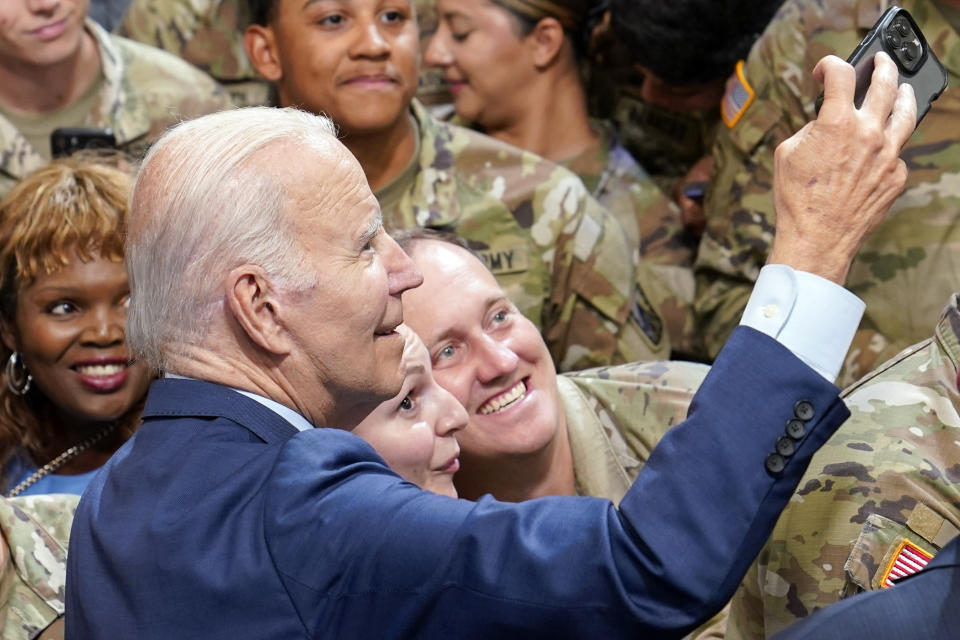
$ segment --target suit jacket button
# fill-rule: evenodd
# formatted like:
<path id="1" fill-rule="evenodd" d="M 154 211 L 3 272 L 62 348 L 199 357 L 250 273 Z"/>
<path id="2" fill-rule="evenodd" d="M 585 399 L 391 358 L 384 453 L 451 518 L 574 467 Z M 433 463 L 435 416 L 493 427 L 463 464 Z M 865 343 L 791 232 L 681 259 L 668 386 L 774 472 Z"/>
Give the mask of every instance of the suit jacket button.
<path id="1" fill-rule="evenodd" d="M 776 446 L 776 450 L 779 455 L 786 457 L 792 456 L 795 452 L 796 448 L 794 440 L 786 436 L 780 436 L 777 441 Z"/>
<path id="2" fill-rule="evenodd" d="M 775 474 L 780 473 L 785 467 L 785 460 L 780 454 L 772 453 L 766 457 L 765 464 L 766 468 L 770 473 Z"/>
<path id="3" fill-rule="evenodd" d="M 806 434 L 806 430 L 805 423 L 799 419 L 792 419 L 787 422 L 786 429 L 786 433 L 795 440 L 801 440 Z"/>
<path id="4" fill-rule="evenodd" d="M 807 400 L 801 400 L 795 404 L 794 411 L 796 417 L 804 421 L 810 421 L 814 416 L 814 408 L 811 402 Z"/>

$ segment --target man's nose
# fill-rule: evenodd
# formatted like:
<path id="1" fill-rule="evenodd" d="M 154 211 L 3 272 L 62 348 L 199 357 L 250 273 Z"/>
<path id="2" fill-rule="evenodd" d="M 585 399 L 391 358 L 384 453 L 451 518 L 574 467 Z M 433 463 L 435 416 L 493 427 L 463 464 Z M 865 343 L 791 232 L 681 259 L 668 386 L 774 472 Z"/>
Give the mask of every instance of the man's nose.
<path id="1" fill-rule="evenodd" d="M 506 344 L 485 334 L 477 343 L 475 356 L 478 360 L 476 367 L 478 381 L 482 383 L 489 383 L 501 377 L 508 376 L 516 370 L 519 360 L 518 356 Z"/>
<path id="2" fill-rule="evenodd" d="M 381 254 L 388 277 L 389 295 L 398 296 L 407 290 L 418 287 L 423 281 L 422 273 L 407 254 L 397 244 L 391 237 L 385 235 L 385 242 Z"/>

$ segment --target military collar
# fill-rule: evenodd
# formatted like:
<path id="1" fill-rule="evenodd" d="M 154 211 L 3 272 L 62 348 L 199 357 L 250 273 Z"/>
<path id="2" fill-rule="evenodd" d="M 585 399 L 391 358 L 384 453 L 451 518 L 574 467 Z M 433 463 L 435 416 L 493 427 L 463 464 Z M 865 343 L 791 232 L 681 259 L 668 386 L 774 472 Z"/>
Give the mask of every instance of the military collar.
<path id="1" fill-rule="evenodd" d="M 124 56 L 116 36 L 112 36 L 92 19 L 86 18 L 85 27 L 94 37 L 99 50 L 101 67 L 104 77 L 104 85 L 97 104 L 88 118 L 88 126 L 112 129 L 118 145 L 122 146 L 148 133 L 151 125 L 148 111 L 142 103 L 144 99 L 128 86 L 130 79 L 125 77 L 126 71 Z"/>
<path id="2" fill-rule="evenodd" d="M 606 498 L 618 504 L 632 484 L 628 471 L 637 468 L 641 462 L 627 455 L 618 455 L 596 412 L 588 403 L 580 389 L 571 381 L 562 375 L 557 375 L 557 384 L 561 406 L 566 418 L 566 425 L 573 460 L 576 482 L 580 495 Z"/>

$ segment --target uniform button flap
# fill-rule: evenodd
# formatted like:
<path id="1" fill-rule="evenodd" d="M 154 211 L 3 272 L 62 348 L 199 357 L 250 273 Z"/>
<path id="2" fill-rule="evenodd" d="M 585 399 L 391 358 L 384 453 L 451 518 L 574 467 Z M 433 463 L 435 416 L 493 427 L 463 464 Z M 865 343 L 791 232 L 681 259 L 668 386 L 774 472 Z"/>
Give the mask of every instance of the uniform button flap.
<path id="1" fill-rule="evenodd" d="M 796 417 L 801 420 L 808 421 L 812 419 L 815 415 L 814 408 L 811 402 L 807 400 L 800 400 L 795 404 L 794 411 Z"/>
<path id="2" fill-rule="evenodd" d="M 805 424 L 802 420 L 794 418 L 788 421 L 786 427 L 786 433 L 795 440 L 801 440 L 806 434 L 806 429 Z"/>
<path id="3" fill-rule="evenodd" d="M 770 453 L 765 460 L 765 466 L 768 471 L 769 472 L 774 474 L 779 473 L 785 468 L 785 459 L 780 455 L 776 453 Z"/>
<path id="4" fill-rule="evenodd" d="M 785 457 L 790 457 L 795 453 L 796 449 L 795 441 L 787 436 L 780 436 L 777 441 L 776 448 L 777 453 Z"/>

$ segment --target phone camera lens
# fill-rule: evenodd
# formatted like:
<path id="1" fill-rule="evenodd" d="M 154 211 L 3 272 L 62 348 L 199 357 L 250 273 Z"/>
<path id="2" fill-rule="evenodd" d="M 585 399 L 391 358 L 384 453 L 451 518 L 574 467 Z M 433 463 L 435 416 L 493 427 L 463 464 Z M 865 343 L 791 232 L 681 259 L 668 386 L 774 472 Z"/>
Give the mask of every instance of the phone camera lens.
<path id="1" fill-rule="evenodd" d="M 908 36 L 910 32 L 909 26 L 906 20 L 901 17 L 896 19 L 893 24 L 894 27 L 899 34 L 904 37 Z"/>
<path id="2" fill-rule="evenodd" d="M 918 41 L 910 41 L 903 46 L 902 51 L 906 60 L 911 62 L 915 60 L 919 57 L 920 53 L 920 47 Z"/>
<path id="3" fill-rule="evenodd" d="M 895 30 L 890 30 L 887 35 L 888 42 L 890 46 L 896 49 L 900 48 L 903 42 L 901 37 Z"/>

